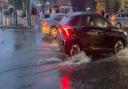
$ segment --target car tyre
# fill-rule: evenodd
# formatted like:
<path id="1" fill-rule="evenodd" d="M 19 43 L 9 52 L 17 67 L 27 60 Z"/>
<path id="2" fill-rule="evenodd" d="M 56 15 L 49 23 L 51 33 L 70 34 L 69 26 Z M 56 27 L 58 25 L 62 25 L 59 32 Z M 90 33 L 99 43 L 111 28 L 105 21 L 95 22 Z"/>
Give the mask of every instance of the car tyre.
<path id="1" fill-rule="evenodd" d="M 117 53 L 122 50 L 124 49 L 124 45 L 123 41 L 119 40 L 115 43 L 114 49 L 115 53 Z"/>
<path id="2" fill-rule="evenodd" d="M 57 37 L 58 32 L 56 27 L 51 27 L 49 32 L 49 36 L 53 39 L 56 39 Z"/>
<path id="3" fill-rule="evenodd" d="M 78 44 L 74 44 L 71 46 L 70 53 L 69 51 L 70 56 L 73 56 L 79 53 L 80 53 L 80 48 Z"/>

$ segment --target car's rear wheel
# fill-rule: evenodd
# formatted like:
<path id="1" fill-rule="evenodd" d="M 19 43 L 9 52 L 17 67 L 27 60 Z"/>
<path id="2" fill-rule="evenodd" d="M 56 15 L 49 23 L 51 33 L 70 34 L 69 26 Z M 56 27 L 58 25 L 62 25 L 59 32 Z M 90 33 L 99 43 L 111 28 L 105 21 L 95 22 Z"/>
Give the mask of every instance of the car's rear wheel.
<path id="1" fill-rule="evenodd" d="M 49 34 L 52 39 L 56 39 L 58 32 L 56 27 L 51 27 L 49 33 Z"/>
<path id="2" fill-rule="evenodd" d="M 115 53 L 117 53 L 122 50 L 124 49 L 124 43 L 120 40 L 118 40 L 115 44 L 114 49 Z"/>
<path id="3" fill-rule="evenodd" d="M 70 56 L 72 56 L 76 54 L 80 53 L 80 48 L 78 44 L 73 44 L 71 48 L 69 54 L 70 52 Z"/>

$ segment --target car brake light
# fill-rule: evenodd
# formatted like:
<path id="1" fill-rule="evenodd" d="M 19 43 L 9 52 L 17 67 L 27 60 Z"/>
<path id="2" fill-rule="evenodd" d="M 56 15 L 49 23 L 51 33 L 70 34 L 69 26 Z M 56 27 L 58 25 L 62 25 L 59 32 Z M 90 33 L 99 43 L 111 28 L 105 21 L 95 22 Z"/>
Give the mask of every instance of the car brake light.
<path id="1" fill-rule="evenodd" d="M 69 33 L 67 28 L 63 27 L 63 29 L 65 32 L 68 37 L 69 35 Z"/>
<path id="2" fill-rule="evenodd" d="M 69 37 L 71 35 L 72 31 L 73 30 L 69 27 L 62 27 L 62 34 L 63 32 L 64 36 Z"/>

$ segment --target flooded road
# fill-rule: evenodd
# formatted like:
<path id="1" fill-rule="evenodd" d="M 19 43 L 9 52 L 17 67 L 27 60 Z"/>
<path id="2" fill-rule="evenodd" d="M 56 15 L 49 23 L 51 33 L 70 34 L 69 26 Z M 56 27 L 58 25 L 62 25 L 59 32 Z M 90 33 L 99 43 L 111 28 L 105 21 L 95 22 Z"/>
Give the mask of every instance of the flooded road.
<path id="1" fill-rule="evenodd" d="M 128 50 L 127 48 L 118 54 L 105 58 L 101 58 L 100 60 L 94 61 L 83 52 L 79 54 L 72 57 L 68 57 L 64 55 L 60 52 L 57 44 L 55 40 L 51 40 L 47 37 L 42 35 L 41 33 L 37 31 L 29 32 L 9 30 L 0 30 L 0 88 L 3 89 L 127 89 L 128 87 Z"/>
<path id="2" fill-rule="evenodd" d="M 42 35 L 38 35 L 34 32 L 28 32 L 23 29 L 18 30 L 16 29 L 0 29 L 0 50 L 1 48 L 0 52 L 0 56 L 4 55 L 3 56 L 7 55 L 5 56 L 9 55 L 14 52 L 18 51 L 18 50 L 26 48 L 31 47 L 31 46 L 36 44 L 39 43 L 39 42 L 41 38 L 40 36 Z"/>

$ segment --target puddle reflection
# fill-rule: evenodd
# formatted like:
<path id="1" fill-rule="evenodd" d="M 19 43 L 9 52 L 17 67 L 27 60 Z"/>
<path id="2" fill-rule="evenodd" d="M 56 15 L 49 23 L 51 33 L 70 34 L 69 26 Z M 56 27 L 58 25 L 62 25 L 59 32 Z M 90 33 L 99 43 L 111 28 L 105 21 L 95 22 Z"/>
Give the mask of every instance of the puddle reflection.
<path id="1" fill-rule="evenodd" d="M 59 71 L 61 79 L 60 82 L 61 80 L 61 85 L 62 89 L 127 89 L 128 87 L 127 83 L 128 79 L 128 76 L 123 75 L 128 71 L 123 71 L 123 67 L 117 62 L 102 62 L 100 63 L 92 63 L 79 65 L 75 66 L 70 66 L 70 67 L 65 66 L 61 67 Z"/>

